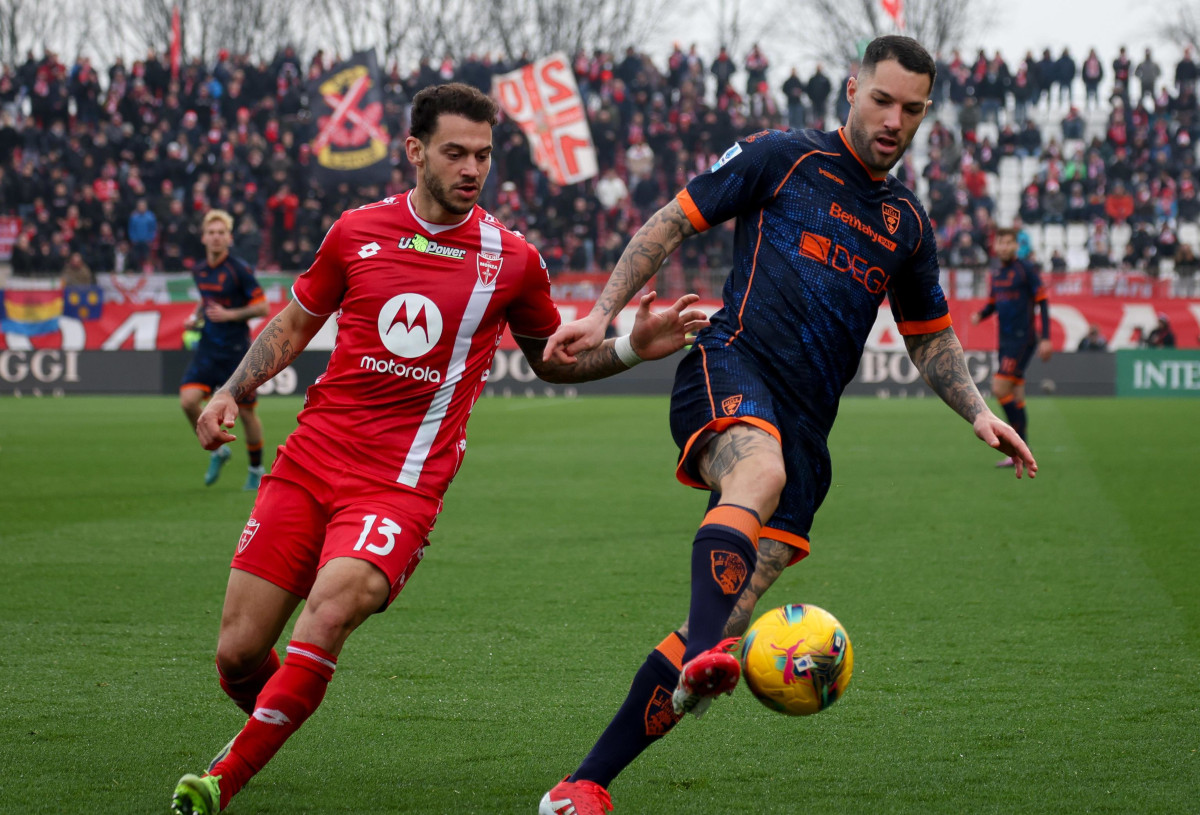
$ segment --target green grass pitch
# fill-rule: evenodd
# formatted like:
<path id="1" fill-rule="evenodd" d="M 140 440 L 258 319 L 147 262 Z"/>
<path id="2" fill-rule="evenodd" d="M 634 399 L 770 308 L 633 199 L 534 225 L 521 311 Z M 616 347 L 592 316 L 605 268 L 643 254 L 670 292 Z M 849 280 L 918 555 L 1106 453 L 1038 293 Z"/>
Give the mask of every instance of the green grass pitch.
<path id="1" fill-rule="evenodd" d="M 813 556 L 784 575 L 764 603 L 814 602 L 839 616 L 855 644 L 855 675 L 845 698 L 820 716 L 792 719 L 770 713 L 741 688 L 699 721 L 688 719 L 613 783 L 615 813 L 1195 813 L 1200 796 L 1200 440 L 1195 401 L 1030 400 L 1031 429 L 1042 472 L 1032 483 L 991 467 L 996 458 L 937 400 L 847 400 L 831 441 L 835 481 L 813 532 Z M 532 814 L 542 793 L 580 761 L 619 704 L 641 659 L 686 614 L 688 547 L 705 498 L 675 483 L 665 398 L 595 398 L 576 400 L 485 400 L 476 407 L 466 464 L 449 493 L 427 557 L 394 606 L 351 637 L 323 707 L 233 803 L 230 813 Z M 240 714 L 217 688 L 212 658 L 228 561 L 253 500 L 240 491 L 246 458 L 240 444 L 220 483 L 203 488 L 205 461 L 172 398 L 0 399 L 0 813 L 164 813 L 177 776 L 196 770 L 240 727 Z M 272 450 L 293 426 L 299 399 L 265 399 L 262 408 Z"/>

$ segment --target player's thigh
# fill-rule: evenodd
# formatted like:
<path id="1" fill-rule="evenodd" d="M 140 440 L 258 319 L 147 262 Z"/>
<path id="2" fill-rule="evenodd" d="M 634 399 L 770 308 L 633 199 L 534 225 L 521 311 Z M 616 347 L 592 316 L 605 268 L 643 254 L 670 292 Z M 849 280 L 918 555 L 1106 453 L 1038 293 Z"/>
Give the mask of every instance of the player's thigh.
<path id="1" fill-rule="evenodd" d="M 179 399 L 181 408 L 188 413 L 199 413 L 204 403 L 211 393 L 211 389 L 207 387 L 196 384 L 187 384 L 180 387 L 179 392 Z"/>
<path id="2" fill-rule="evenodd" d="M 352 557 L 336 557 L 323 565 L 294 629 L 293 637 L 296 641 L 314 644 L 336 656 L 351 633 L 368 618 L 386 604 L 389 595 L 390 583 L 388 576 L 372 562 Z"/>
<path id="3" fill-rule="evenodd" d="M 374 611 L 383 611 L 405 586 L 423 557 L 429 534 L 441 506 L 440 500 L 395 488 L 378 486 L 363 480 L 349 486 L 327 527 L 319 565 L 322 573 L 334 559 L 347 558 L 364 561 L 373 565 L 386 577 L 387 589 Z"/>
<path id="4" fill-rule="evenodd" d="M 763 376 L 753 364 L 728 349 L 698 347 L 680 362 L 673 388 L 670 417 L 672 434 L 680 450 L 677 478 L 686 485 L 722 491 L 731 500 L 730 491 L 738 493 L 745 504 L 749 497 L 770 504 L 776 500 L 785 477 L 777 399 Z"/>
<path id="5" fill-rule="evenodd" d="M 722 493 L 726 500 L 736 503 L 745 496 L 754 496 L 756 502 L 775 501 L 786 483 L 786 476 L 782 448 L 778 439 L 769 432 L 758 426 L 739 422 L 715 432 L 698 453 L 696 462 L 699 473 L 710 489 Z"/>
<path id="6" fill-rule="evenodd" d="M 231 569 L 223 607 L 217 653 L 217 658 L 223 672 L 230 677 L 248 673 L 260 665 L 281 634 L 284 627 L 300 601 L 300 597 L 256 575 L 235 568 Z"/>

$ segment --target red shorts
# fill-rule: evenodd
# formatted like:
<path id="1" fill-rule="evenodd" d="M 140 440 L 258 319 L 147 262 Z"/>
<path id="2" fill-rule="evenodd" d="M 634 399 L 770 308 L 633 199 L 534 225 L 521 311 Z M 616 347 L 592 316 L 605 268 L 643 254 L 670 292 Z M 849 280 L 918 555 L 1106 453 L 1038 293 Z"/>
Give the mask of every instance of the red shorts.
<path id="1" fill-rule="evenodd" d="M 264 475 L 252 513 L 241 535 L 231 567 L 249 572 L 301 597 L 307 597 L 319 571 L 328 561 L 340 557 L 352 557 L 372 562 L 386 574 L 391 587 L 387 604 L 395 599 L 423 557 L 428 536 L 443 502 L 363 475 L 343 467 L 314 472 L 295 463 L 281 447 L 269 474 Z"/>

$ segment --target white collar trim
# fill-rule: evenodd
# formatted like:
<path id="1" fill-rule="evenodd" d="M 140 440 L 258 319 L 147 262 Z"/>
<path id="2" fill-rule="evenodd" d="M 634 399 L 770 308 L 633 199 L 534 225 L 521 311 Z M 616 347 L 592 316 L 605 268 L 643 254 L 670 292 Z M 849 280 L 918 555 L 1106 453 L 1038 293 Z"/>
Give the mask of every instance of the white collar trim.
<path id="1" fill-rule="evenodd" d="M 412 202 L 412 191 L 410 191 L 406 197 L 406 201 L 410 212 L 424 230 L 430 234 L 434 235 L 451 230 L 463 225 L 469 221 L 474 213 L 474 209 L 464 217 L 462 221 L 452 224 L 438 224 L 426 221 L 417 214 Z"/>

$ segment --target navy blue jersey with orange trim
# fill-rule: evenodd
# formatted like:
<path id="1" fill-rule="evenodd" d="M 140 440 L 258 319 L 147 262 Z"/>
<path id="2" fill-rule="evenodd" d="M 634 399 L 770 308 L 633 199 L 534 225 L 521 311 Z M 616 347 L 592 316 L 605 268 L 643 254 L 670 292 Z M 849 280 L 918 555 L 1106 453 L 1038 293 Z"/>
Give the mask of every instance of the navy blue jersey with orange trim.
<path id="1" fill-rule="evenodd" d="M 1048 298 L 1036 269 L 1026 261 L 1015 259 L 999 268 L 991 274 L 989 301 L 984 313 L 989 315 L 993 309 L 997 315 L 1000 342 L 1010 344 L 1034 344 L 1038 336 L 1035 330 L 1035 305 Z"/>
<path id="2" fill-rule="evenodd" d="M 202 259 L 191 271 L 203 304 L 214 302 L 227 308 L 241 308 L 251 304 L 265 302 L 265 296 L 249 265 L 229 254 L 224 261 L 214 267 Z M 247 321 L 216 322 L 205 319 L 198 346 L 198 352 L 223 355 L 244 353 L 250 343 L 250 329 Z"/>
<path id="3" fill-rule="evenodd" d="M 778 379 L 775 386 L 788 401 L 803 407 L 822 436 L 827 435 L 836 415 L 839 396 L 854 375 L 883 298 L 887 295 L 901 334 L 931 333 L 950 326 L 948 307 L 940 285 L 935 241 L 929 220 L 914 194 L 891 176 L 873 177 L 839 132 L 805 131 L 765 131 L 739 141 L 707 172 L 692 179 L 677 198 L 694 227 L 702 231 L 714 224 L 736 217 L 735 264 L 724 286 L 723 306 L 697 340 L 709 348 L 723 346 L 752 358 L 760 370 Z"/>

